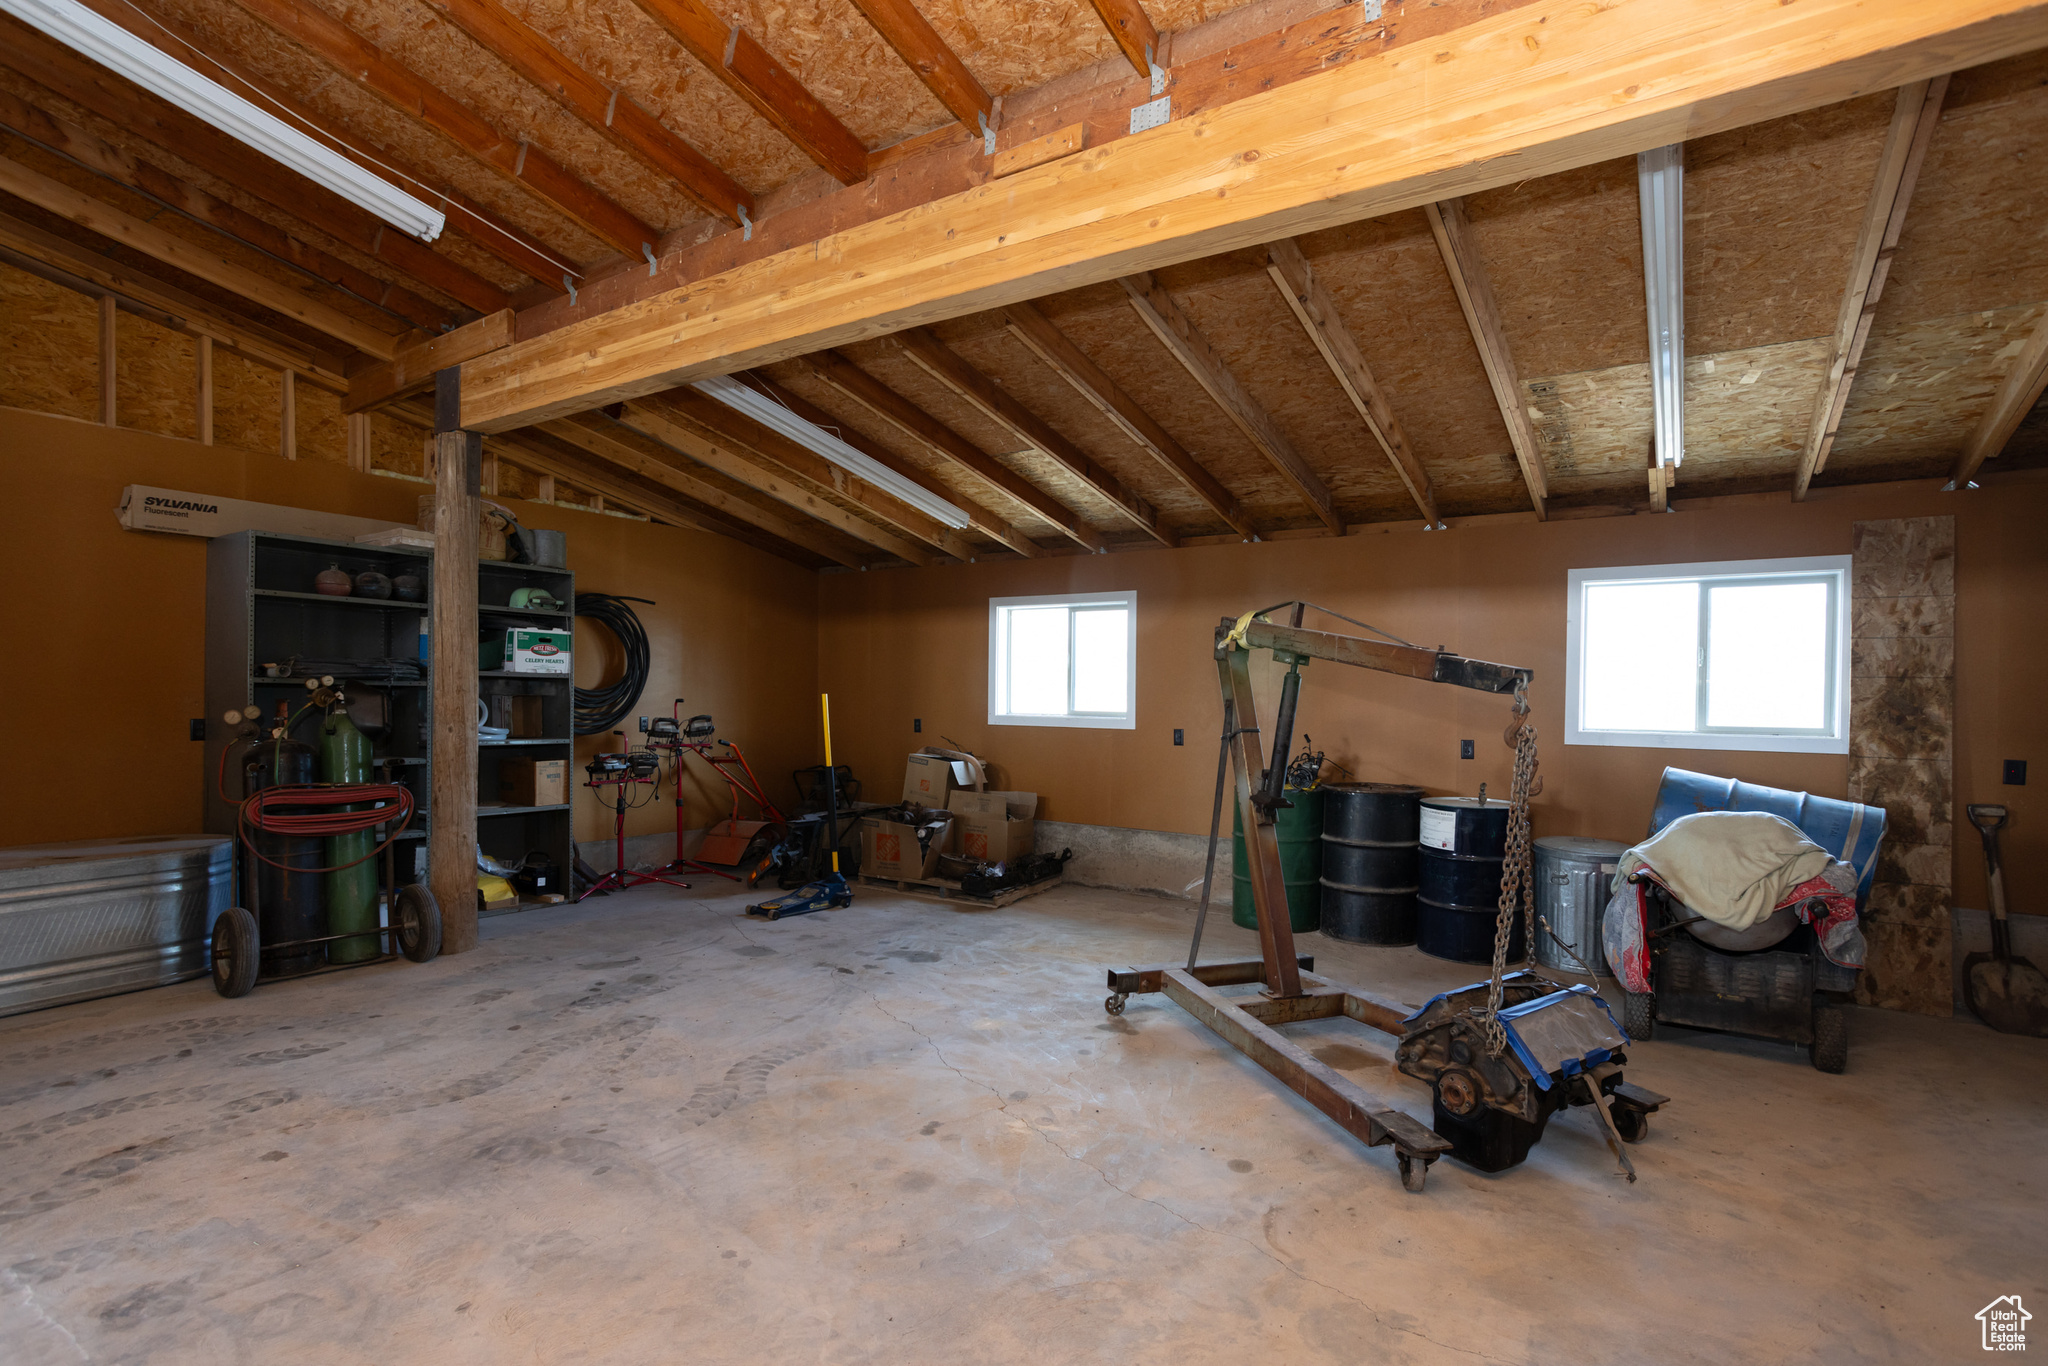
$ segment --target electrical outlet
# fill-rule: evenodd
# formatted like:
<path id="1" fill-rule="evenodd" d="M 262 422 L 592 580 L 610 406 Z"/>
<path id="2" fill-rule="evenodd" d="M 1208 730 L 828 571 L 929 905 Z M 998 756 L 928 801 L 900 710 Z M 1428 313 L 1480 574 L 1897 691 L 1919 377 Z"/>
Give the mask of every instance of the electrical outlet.
<path id="1" fill-rule="evenodd" d="M 913 733 L 921 733 L 922 727 L 921 718 L 914 718 L 913 723 Z"/>
<path id="2" fill-rule="evenodd" d="M 1181 727 L 1173 729 L 1173 745 L 1180 746 L 1184 745 L 1184 731 Z"/>
<path id="3" fill-rule="evenodd" d="M 645 733 L 649 732 L 650 717 L 645 716 L 638 717 L 638 728 L 640 732 Z"/>
<path id="4" fill-rule="evenodd" d="M 2003 761 L 2003 776 L 2002 781 L 2004 785 L 2026 785 L 2027 761 L 2022 759 L 2008 759 Z"/>
<path id="5" fill-rule="evenodd" d="M 1460 759 L 1470 760 L 1475 758 L 1475 742 L 1470 739 L 1462 739 L 1460 743 Z"/>
<path id="6" fill-rule="evenodd" d="M 189 740 L 203 742 L 207 739 L 206 722 L 202 717 L 189 720 Z"/>

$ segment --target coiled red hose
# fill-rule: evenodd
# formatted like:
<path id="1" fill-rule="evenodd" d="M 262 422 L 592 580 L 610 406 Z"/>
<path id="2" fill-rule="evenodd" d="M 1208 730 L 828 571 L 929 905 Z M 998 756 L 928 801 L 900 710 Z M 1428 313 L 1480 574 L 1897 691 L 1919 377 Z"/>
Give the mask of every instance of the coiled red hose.
<path id="1" fill-rule="evenodd" d="M 372 859 L 389 847 L 410 824 L 416 806 L 411 791 L 402 785 L 385 783 L 283 785 L 260 789 L 241 803 L 239 823 L 242 840 L 254 858 L 291 872 L 332 872 Z M 363 857 L 333 867 L 303 868 L 280 863 L 257 850 L 253 836 L 256 832 L 303 837 L 328 837 L 368 831 L 388 822 L 393 826 L 388 837 Z M 317 806 L 325 809 L 307 814 L 293 814 L 271 808 Z M 333 810 L 338 806 L 363 806 L 357 810 Z"/>

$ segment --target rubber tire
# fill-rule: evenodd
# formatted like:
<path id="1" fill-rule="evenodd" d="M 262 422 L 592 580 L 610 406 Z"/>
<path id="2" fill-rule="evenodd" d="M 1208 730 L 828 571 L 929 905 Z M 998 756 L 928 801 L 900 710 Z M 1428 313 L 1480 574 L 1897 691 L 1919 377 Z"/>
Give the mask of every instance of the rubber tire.
<path id="1" fill-rule="evenodd" d="M 1633 1144 L 1642 1142 L 1648 1137 L 1650 1129 L 1650 1116 L 1644 1112 L 1610 1102 L 1609 1112 L 1613 1120 L 1616 1131 L 1625 1143 Z"/>
<path id="2" fill-rule="evenodd" d="M 1813 1009 L 1813 1040 L 1809 1047 L 1809 1055 L 1813 1068 L 1824 1073 L 1838 1075 L 1846 1071 L 1848 1052 L 1847 1012 L 1837 1004 L 1816 1002 Z"/>
<path id="3" fill-rule="evenodd" d="M 260 943 L 257 922 L 248 911 L 240 907 L 228 907 L 214 922 L 211 939 L 211 980 L 216 992 L 224 998 L 234 999 L 247 995 L 256 983 L 260 967 Z"/>
<path id="4" fill-rule="evenodd" d="M 407 959 L 416 963 L 425 963 L 439 955 L 443 939 L 442 921 L 436 900 L 424 885 L 415 883 L 400 888 L 395 900 L 393 920 L 397 927 L 396 937 L 400 950 Z"/>
<path id="5" fill-rule="evenodd" d="M 1105 999 L 1104 1006 L 1105 1012 L 1112 1016 L 1121 1016 L 1124 1012 L 1127 997 L 1121 993 L 1113 993 Z"/>
<path id="6" fill-rule="evenodd" d="M 1655 1018 L 1655 998 L 1653 993 L 1636 993 L 1623 991 L 1622 1030 L 1631 1040 L 1648 1041 L 1653 1038 Z"/>
<path id="7" fill-rule="evenodd" d="M 1397 1154 L 1397 1162 L 1403 1187 L 1410 1193 L 1422 1193 L 1425 1188 L 1429 1164 L 1421 1158 L 1412 1158 L 1404 1154 Z"/>

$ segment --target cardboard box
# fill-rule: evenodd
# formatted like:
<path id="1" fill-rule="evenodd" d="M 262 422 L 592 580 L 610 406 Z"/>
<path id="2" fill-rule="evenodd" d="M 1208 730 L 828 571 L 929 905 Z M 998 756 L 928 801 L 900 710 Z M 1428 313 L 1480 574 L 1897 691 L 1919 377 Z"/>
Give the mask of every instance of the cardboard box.
<path id="1" fill-rule="evenodd" d="M 872 817 L 864 818 L 861 824 L 861 874 L 872 877 L 908 880 L 927 879 L 933 876 L 940 856 L 949 850 L 955 818 L 949 811 L 932 810 L 918 826 Z M 929 835 L 928 841 L 921 849 L 919 839 L 921 832 Z"/>
<path id="2" fill-rule="evenodd" d="M 541 760 L 507 757 L 500 763 L 499 798 L 503 804 L 511 806 L 537 806 L 561 804 L 567 801 L 568 760 Z"/>
<path id="3" fill-rule="evenodd" d="M 572 636 L 569 631 L 534 627 L 517 627 L 483 637 L 479 652 L 479 670 L 540 675 L 569 675 L 572 671 Z"/>
<path id="4" fill-rule="evenodd" d="M 929 746 L 909 755 L 901 800 L 945 810 L 949 794 L 956 789 L 982 790 L 985 786 L 985 774 L 980 762 L 966 753 Z"/>
<path id="5" fill-rule="evenodd" d="M 1035 851 L 1035 811 L 1038 800 L 1035 793 L 1011 791 L 968 792 L 954 791 L 947 802 L 956 819 L 955 854 L 996 864 Z"/>

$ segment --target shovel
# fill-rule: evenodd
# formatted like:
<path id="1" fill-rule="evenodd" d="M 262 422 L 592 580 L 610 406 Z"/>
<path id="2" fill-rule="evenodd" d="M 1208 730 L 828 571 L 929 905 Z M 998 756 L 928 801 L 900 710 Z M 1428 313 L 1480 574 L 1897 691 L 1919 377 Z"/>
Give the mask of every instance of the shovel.
<path id="1" fill-rule="evenodd" d="M 2008 821 L 2008 809 L 2002 805 L 1969 804 L 1966 814 L 1979 832 L 1984 845 L 1992 911 L 1992 953 L 1971 953 L 1963 963 L 1968 1005 L 1991 1028 L 2003 1033 L 2048 1037 L 2048 978 L 2027 959 L 2012 957 L 1997 837 Z"/>

